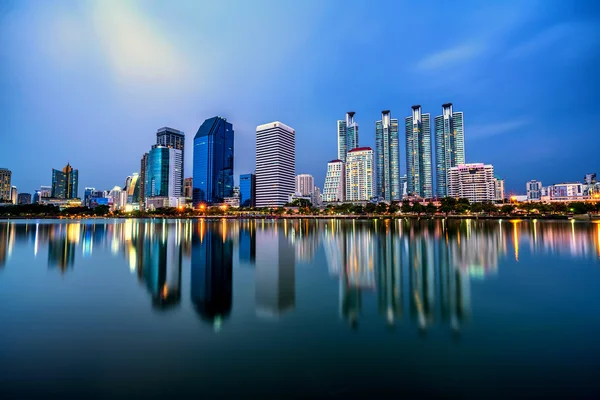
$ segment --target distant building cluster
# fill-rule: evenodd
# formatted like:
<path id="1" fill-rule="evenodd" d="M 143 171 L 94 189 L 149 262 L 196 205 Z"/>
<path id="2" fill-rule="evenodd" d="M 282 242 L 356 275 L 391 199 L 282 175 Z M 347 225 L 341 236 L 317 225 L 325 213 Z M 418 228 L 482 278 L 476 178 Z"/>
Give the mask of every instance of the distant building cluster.
<path id="1" fill-rule="evenodd" d="M 589 173 L 584 176 L 583 182 L 573 182 L 557 183 L 546 186 L 543 186 L 541 181 L 535 180 L 528 181 L 526 184 L 526 201 L 559 202 L 584 201 L 594 200 L 595 201 L 600 201 L 600 182 L 597 181 L 596 173 Z"/>

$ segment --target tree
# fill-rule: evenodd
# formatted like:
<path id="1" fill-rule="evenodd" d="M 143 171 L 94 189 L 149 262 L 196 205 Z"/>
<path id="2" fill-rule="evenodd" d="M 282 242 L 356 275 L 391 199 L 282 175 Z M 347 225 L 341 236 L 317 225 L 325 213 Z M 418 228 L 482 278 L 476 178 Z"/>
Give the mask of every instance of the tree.
<path id="1" fill-rule="evenodd" d="M 510 204 L 505 204 L 501 207 L 500 211 L 505 214 L 510 214 L 514 211 L 515 207 L 514 205 Z"/>
<path id="2" fill-rule="evenodd" d="M 447 217 L 449 213 L 454 212 L 456 208 L 456 199 L 452 197 L 446 197 L 441 199 L 441 202 L 440 211 L 446 214 L 444 215 Z"/>
<path id="3" fill-rule="evenodd" d="M 417 213 L 418 216 L 425 211 L 425 208 L 421 203 L 417 202 L 413 204 L 412 209 L 413 212 Z"/>
<path id="4" fill-rule="evenodd" d="M 109 206 L 105 205 L 101 205 L 96 207 L 93 209 L 93 214 L 96 216 L 103 216 L 107 215 L 110 211 L 110 210 Z"/>
<path id="5" fill-rule="evenodd" d="M 364 211 L 368 214 L 372 214 L 376 211 L 377 207 L 378 206 L 372 203 L 367 203 L 364 208 Z"/>
<path id="6" fill-rule="evenodd" d="M 399 210 L 400 212 L 400 208 L 397 202 L 393 202 L 389 205 L 388 209 L 388 213 L 394 215 L 392 214 L 396 214 Z"/>
<path id="7" fill-rule="evenodd" d="M 569 210 L 575 214 L 585 214 L 591 211 L 592 211 L 591 203 L 590 205 L 589 205 L 583 202 L 571 202 L 569 205 Z"/>
<path id="8" fill-rule="evenodd" d="M 471 204 L 470 209 L 471 212 L 476 213 L 480 213 L 484 211 L 483 203 L 476 202 L 476 203 Z"/>
<path id="9" fill-rule="evenodd" d="M 425 207 L 425 212 L 428 214 L 432 216 L 437 212 L 437 207 L 430 201 Z"/>
<path id="10" fill-rule="evenodd" d="M 401 209 L 402 213 L 409 213 L 413 211 L 413 207 L 411 205 L 409 200 L 403 200 L 402 202 Z"/>
<path id="11" fill-rule="evenodd" d="M 388 212 L 388 206 L 386 203 L 382 202 L 381 202 L 377 204 L 375 211 L 375 213 L 380 214 L 378 215 L 384 214 Z"/>

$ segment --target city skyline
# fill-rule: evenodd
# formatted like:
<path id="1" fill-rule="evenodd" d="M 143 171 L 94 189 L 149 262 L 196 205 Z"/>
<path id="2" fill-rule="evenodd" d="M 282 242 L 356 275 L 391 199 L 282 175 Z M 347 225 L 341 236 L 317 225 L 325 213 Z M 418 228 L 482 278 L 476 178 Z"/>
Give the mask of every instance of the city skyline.
<path id="1" fill-rule="evenodd" d="M 0 86 L 9 95 L 0 101 L 7 117 L 0 156 L 2 166 L 13 171 L 13 184 L 22 192 L 31 193 L 42 185 L 49 185 L 48 170 L 67 161 L 79 167 L 82 187 L 110 188 L 139 168 L 139 156 L 148 150 L 148 137 L 160 126 L 171 126 L 187 133 L 188 144 L 202 119 L 222 114 L 237 125 L 235 177 L 253 170 L 254 127 L 265 121 L 280 119 L 297 129 L 297 151 L 310 157 L 298 157 L 297 172 L 313 174 L 316 185 L 323 188 L 325 164 L 334 158 L 337 139 L 332 133 L 333 123 L 348 110 L 356 110 L 361 129 L 361 146 L 376 147 L 372 127 L 384 108 L 400 119 L 411 104 L 421 104 L 424 111 L 437 116 L 440 105 L 450 101 L 465 114 L 466 144 L 469 160 L 490 162 L 506 181 L 506 190 L 523 192 L 524 183 L 533 178 L 549 183 L 579 179 L 580 171 L 596 171 L 593 149 L 598 146 L 599 137 L 589 134 L 597 98 L 594 72 L 600 64 L 593 51 L 599 43 L 598 5 L 592 2 L 575 5 L 558 2 L 511 2 L 500 4 L 462 3 L 443 11 L 435 2 L 410 6 L 413 12 L 431 17 L 432 26 L 414 43 L 410 34 L 421 23 L 408 19 L 401 25 L 380 19 L 381 6 L 394 15 L 406 12 L 406 4 L 391 1 L 375 8 L 362 1 L 349 8 L 338 2 L 307 2 L 297 5 L 261 2 L 236 6 L 179 1 L 167 7 L 159 3 L 91 2 L 72 7 L 70 2 L 60 0 L 49 4 L 10 2 L 0 8 L 3 65 Z M 276 63 L 259 68 L 252 60 L 266 49 L 283 55 Z M 236 28 L 215 37 L 217 16 L 226 12 Z M 278 22 L 268 27 L 246 17 L 251 10 Z M 293 13 L 298 29 L 286 29 L 283 22 Z M 192 171 L 191 152 L 185 159 L 185 171 Z M 391 58 L 384 64 L 376 55 L 385 51 Z M 577 163 L 556 163 L 556 158 L 577 159 Z M 527 149 L 527 157 L 514 156 L 517 148 Z M 574 146 L 562 146 L 565 131 Z M 202 15 L 203 23 L 190 19 L 191 15 Z M 406 173 L 404 161 L 400 162 L 400 175 Z M 277 94 L 269 96 L 256 95 L 271 90 Z M 108 168 L 105 162 L 107 153 L 113 158 Z M 14 149 L 26 149 L 27 157 L 22 156 Z M 460 16 L 464 23 L 456 25 L 453 21 Z M 286 87 L 286 95 L 274 89 Z M 345 18 L 335 18 L 342 9 Z M 406 154 L 402 139 L 400 154 Z"/>

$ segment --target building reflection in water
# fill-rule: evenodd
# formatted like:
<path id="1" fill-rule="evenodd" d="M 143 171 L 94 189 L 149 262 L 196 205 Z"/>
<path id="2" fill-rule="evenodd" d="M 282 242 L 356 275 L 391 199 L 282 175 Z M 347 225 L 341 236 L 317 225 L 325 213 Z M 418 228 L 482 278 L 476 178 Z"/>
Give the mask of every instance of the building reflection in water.
<path id="1" fill-rule="evenodd" d="M 246 220 L 239 222 L 240 225 L 238 242 L 239 244 L 239 258 L 241 262 L 253 265 L 256 260 L 256 239 L 255 230 L 256 220 Z"/>
<path id="2" fill-rule="evenodd" d="M 232 238 L 227 234 L 227 222 L 207 222 L 200 220 L 197 224 L 192 236 L 191 261 L 191 300 L 202 319 L 212 324 L 215 330 L 219 330 L 224 320 L 229 316 L 232 306 L 232 280 L 233 246 Z"/>
<path id="3" fill-rule="evenodd" d="M 62 224 L 58 224 L 52 225 L 50 229 L 48 253 L 48 266 L 52 268 L 57 266 L 63 274 L 68 269 L 73 267 L 75 262 L 75 250 L 80 241 L 80 223 L 72 223 Z"/>
<path id="4" fill-rule="evenodd" d="M 295 251 L 293 245 L 286 235 L 291 234 L 291 223 L 285 219 L 281 224 L 267 222 L 263 220 L 257 225 L 255 233 L 256 237 L 256 311 L 258 316 L 276 317 L 295 307 Z"/>

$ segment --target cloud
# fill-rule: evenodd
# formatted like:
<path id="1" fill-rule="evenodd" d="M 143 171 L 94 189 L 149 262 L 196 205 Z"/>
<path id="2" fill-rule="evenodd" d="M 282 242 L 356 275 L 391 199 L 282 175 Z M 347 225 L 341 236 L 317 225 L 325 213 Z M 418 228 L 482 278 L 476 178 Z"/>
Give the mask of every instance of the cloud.
<path id="1" fill-rule="evenodd" d="M 450 48 L 431 54 L 420 60 L 417 64 L 417 69 L 430 71 L 445 68 L 469 61 L 482 53 L 483 49 L 481 46 L 470 44 L 465 44 Z"/>
<path id="2" fill-rule="evenodd" d="M 516 58 L 530 56 L 553 47 L 558 47 L 556 53 L 562 57 L 573 56 L 584 53 L 598 42 L 598 28 L 588 23 L 572 22 L 566 22 L 554 25 L 544 30 L 509 50 L 507 54 L 507 58 Z"/>
<path id="3" fill-rule="evenodd" d="M 528 125 L 532 122 L 528 119 L 514 119 L 506 122 L 495 123 L 483 125 L 474 125 L 466 128 L 468 129 L 468 137 L 474 139 L 482 139 L 505 134 L 511 132 Z"/>

